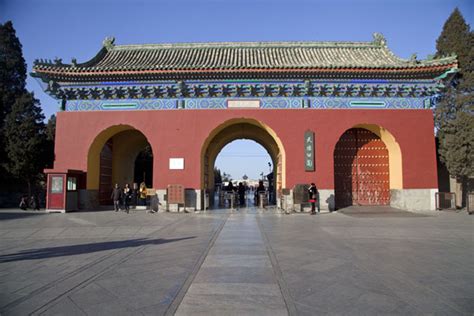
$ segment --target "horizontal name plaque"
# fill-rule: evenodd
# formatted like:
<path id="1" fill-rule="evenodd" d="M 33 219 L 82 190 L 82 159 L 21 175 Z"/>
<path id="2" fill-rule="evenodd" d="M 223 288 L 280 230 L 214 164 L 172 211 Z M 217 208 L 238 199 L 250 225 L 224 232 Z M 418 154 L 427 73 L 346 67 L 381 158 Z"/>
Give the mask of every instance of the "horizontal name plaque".
<path id="1" fill-rule="evenodd" d="M 350 107 L 374 108 L 384 108 L 386 107 L 386 103 L 383 101 L 371 101 L 366 100 L 362 101 L 349 101 Z"/>
<path id="2" fill-rule="evenodd" d="M 136 103 L 103 103 L 102 106 L 103 108 L 120 109 L 128 108 L 129 109 L 133 109 L 137 108 L 138 104 Z"/>
<path id="3" fill-rule="evenodd" d="M 228 100 L 227 103 L 228 108 L 259 108 L 260 106 L 260 100 Z"/>

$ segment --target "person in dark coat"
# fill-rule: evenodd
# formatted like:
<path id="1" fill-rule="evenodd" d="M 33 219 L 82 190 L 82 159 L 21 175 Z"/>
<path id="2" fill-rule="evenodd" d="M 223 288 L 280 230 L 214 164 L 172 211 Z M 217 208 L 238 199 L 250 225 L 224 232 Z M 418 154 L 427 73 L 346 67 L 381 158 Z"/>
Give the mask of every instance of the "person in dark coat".
<path id="1" fill-rule="evenodd" d="M 123 192 L 123 203 L 125 210 L 126 213 L 129 213 L 129 205 L 131 197 L 132 192 L 131 188 L 130 188 L 128 183 L 126 183 Z"/>
<path id="2" fill-rule="evenodd" d="M 239 202 L 240 206 L 245 206 L 245 195 L 246 189 L 242 182 L 239 182 L 238 188 Z"/>
<path id="3" fill-rule="evenodd" d="M 30 208 L 34 210 L 38 210 L 39 211 L 40 209 L 39 204 L 39 200 L 36 194 L 35 194 L 30 197 Z"/>
<path id="4" fill-rule="evenodd" d="M 266 190 L 264 184 L 262 180 L 261 181 L 260 179 L 259 184 L 255 192 L 255 194 L 256 200 L 255 198 L 256 203 L 255 204 L 259 206 L 260 204 L 260 200 L 261 196 L 259 195 L 266 193 Z"/>
<path id="5" fill-rule="evenodd" d="M 315 215 L 316 213 L 316 204 L 318 196 L 318 191 L 315 185 L 315 183 L 311 183 L 310 187 L 308 189 L 309 201 L 311 204 L 311 215 Z"/>
<path id="6" fill-rule="evenodd" d="M 234 191 L 234 187 L 232 182 L 230 180 L 229 183 L 226 189 L 229 193 L 233 193 Z"/>
<path id="7" fill-rule="evenodd" d="M 122 191 L 117 183 L 115 186 L 113 190 L 111 195 L 111 199 L 112 199 L 114 204 L 114 208 L 115 212 L 118 212 L 120 209 L 120 202 L 122 198 Z"/>

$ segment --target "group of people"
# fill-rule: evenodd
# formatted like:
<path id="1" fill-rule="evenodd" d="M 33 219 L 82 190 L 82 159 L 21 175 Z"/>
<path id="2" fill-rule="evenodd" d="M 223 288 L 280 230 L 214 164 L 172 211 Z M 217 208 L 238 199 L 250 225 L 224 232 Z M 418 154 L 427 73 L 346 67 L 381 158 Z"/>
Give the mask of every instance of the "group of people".
<path id="1" fill-rule="evenodd" d="M 226 193 L 236 193 L 238 197 L 238 201 L 240 206 L 245 206 L 246 204 L 245 198 L 246 194 L 249 190 L 254 192 L 254 197 L 255 205 L 259 205 L 260 196 L 262 193 L 266 194 L 266 189 L 263 183 L 263 181 L 259 181 L 259 184 L 257 188 L 249 187 L 240 181 L 238 185 L 236 188 L 231 181 L 225 188 Z"/>
<path id="2" fill-rule="evenodd" d="M 237 193 L 239 198 L 239 202 L 240 206 L 245 206 L 245 195 L 249 188 L 240 181 L 237 188 L 233 186 L 232 182 L 229 182 L 228 186 L 224 189 L 228 193 Z M 319 197 L 319 193 L 315 183 L 311 183 L 308 189 L 308 200 L 311 205 L 311 215 L 316 215 L 319 211 L 319 206 L 316 210 L 316 205 L 318 202 Z M 262 195 L 260 194 L 266 194 L 266 189 L 264 185 L 263 181 L 259 181 L 259 186 L 254 190 L 255 200 L 255 205 L 260 205 L 260 199 Z"/>
<path id="3" fill-rule="evenodd" d="M 132 189 L 129 185 L 130 184 L 126 183 L 123 189 L 116 183 L 111 194 L 111 198 L 113 202 L 115 212 L 122 211 L 122 207 L 126 213 L 129 213 L 130 208 L 131 204 L 133 206 L 140 205 L 145 206 L 146 204 L 147 190 L 146 185 L 143 181 L 139 187 L 135 182 Z"/>
<path id="4" fill-rule="evenodd" d="M 19 205 L 20 209 L 25 210 L 29 209 L 29 208 L 33 210 L 40 210 L 40 203 L 37 195 L 32 195 L 32 196 L 28 198 L 28 196 L 24 195 L 23 195 L 20 200 L 20 201 Z"/>

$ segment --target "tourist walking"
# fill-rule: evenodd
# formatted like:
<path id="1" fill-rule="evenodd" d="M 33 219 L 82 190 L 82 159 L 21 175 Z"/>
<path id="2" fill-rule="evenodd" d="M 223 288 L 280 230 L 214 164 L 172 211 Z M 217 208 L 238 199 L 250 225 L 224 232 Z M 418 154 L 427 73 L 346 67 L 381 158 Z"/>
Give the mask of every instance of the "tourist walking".
<path id="1" fill-rule="evenodd" d="M 308 189 L 309 201 L 311 204 L 311 215 L 315 215 L 316 213 L 316 204 L 318 196 L 318 191 L 315 185 L 315 183 L 311 183 L 309 188 Z M 319 213 L 319 210 L 318 211 Z"/>
<path id="2" fill-rule="evenodd" d="M 122 198 L 122 191 L 117 183 L 115 186 L 113 190 L 111 196 L 112 201 L 113 199 L 114 208 L 115 212 L 118 212 L 120 209 L 120 202 Z"/>
<path id="3" fill-rule="evenodd" d="M 245 195 L 246 189 L 242 182 L 239 182 L 238 188 L 239 202 L 239 203 L 241 207 L 245 206 Z"/>
<path id="4" fill-rule="evenodd" d="M 27 196 L 23 195 L 21 198 L 19 206 L 21 208 L 19 209 L 26 210 L 28 209 Z"/>
<path id="5" fill-rule="evenodd" d="M 130 188 L 128 184 L 129 183 L 126 183 L 123 192 L 123 203 L 125 210 L 126 213 L 129 213 L 129 204 L 131 197 L 131 193 L 132 193 Z"/>
<path id="6" fill-rule="evenodd" d="M 30 199 L 29 204 L 31 209 L 34 210 L 40 210 L 39 204 L 39 200 L 36 194 L 35 194 L 30 197 Z"/>

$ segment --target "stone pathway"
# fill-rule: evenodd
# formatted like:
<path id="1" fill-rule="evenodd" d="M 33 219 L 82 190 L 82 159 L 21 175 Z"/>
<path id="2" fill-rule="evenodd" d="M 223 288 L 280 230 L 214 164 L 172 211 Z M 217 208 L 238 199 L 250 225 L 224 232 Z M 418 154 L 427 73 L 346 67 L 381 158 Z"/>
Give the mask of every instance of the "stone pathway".
<path id="1" fill-rule="evenodd" d="M 315 216 L 304 214 L 281 215 L 267 210 L 259 211 L 251 208 L 232 211 L 227 209 L 197 214 L 176 214 L 170 213 L 148 214 L 142 211 L 134 211 L 129 214 L 103 211 L 60 214 L 0 210 L 0 315 L 300 315 L 474 315 L 474 217 L 464 212 L 399 212 L 364 208 L 352 210 L 352 214 L 325 213 Z"/>
<path id="2" fill-rule="evenodd" d="M 267 247 L 259 229 L 256 216 L 252 214 L 233 214 L 228 219 L 191 285 L 177 311 L 176 315 L 288 315 L 287 309 L 278 283 L 277 276 L 274 272 L 270 258 L 267 252 Z"/>

